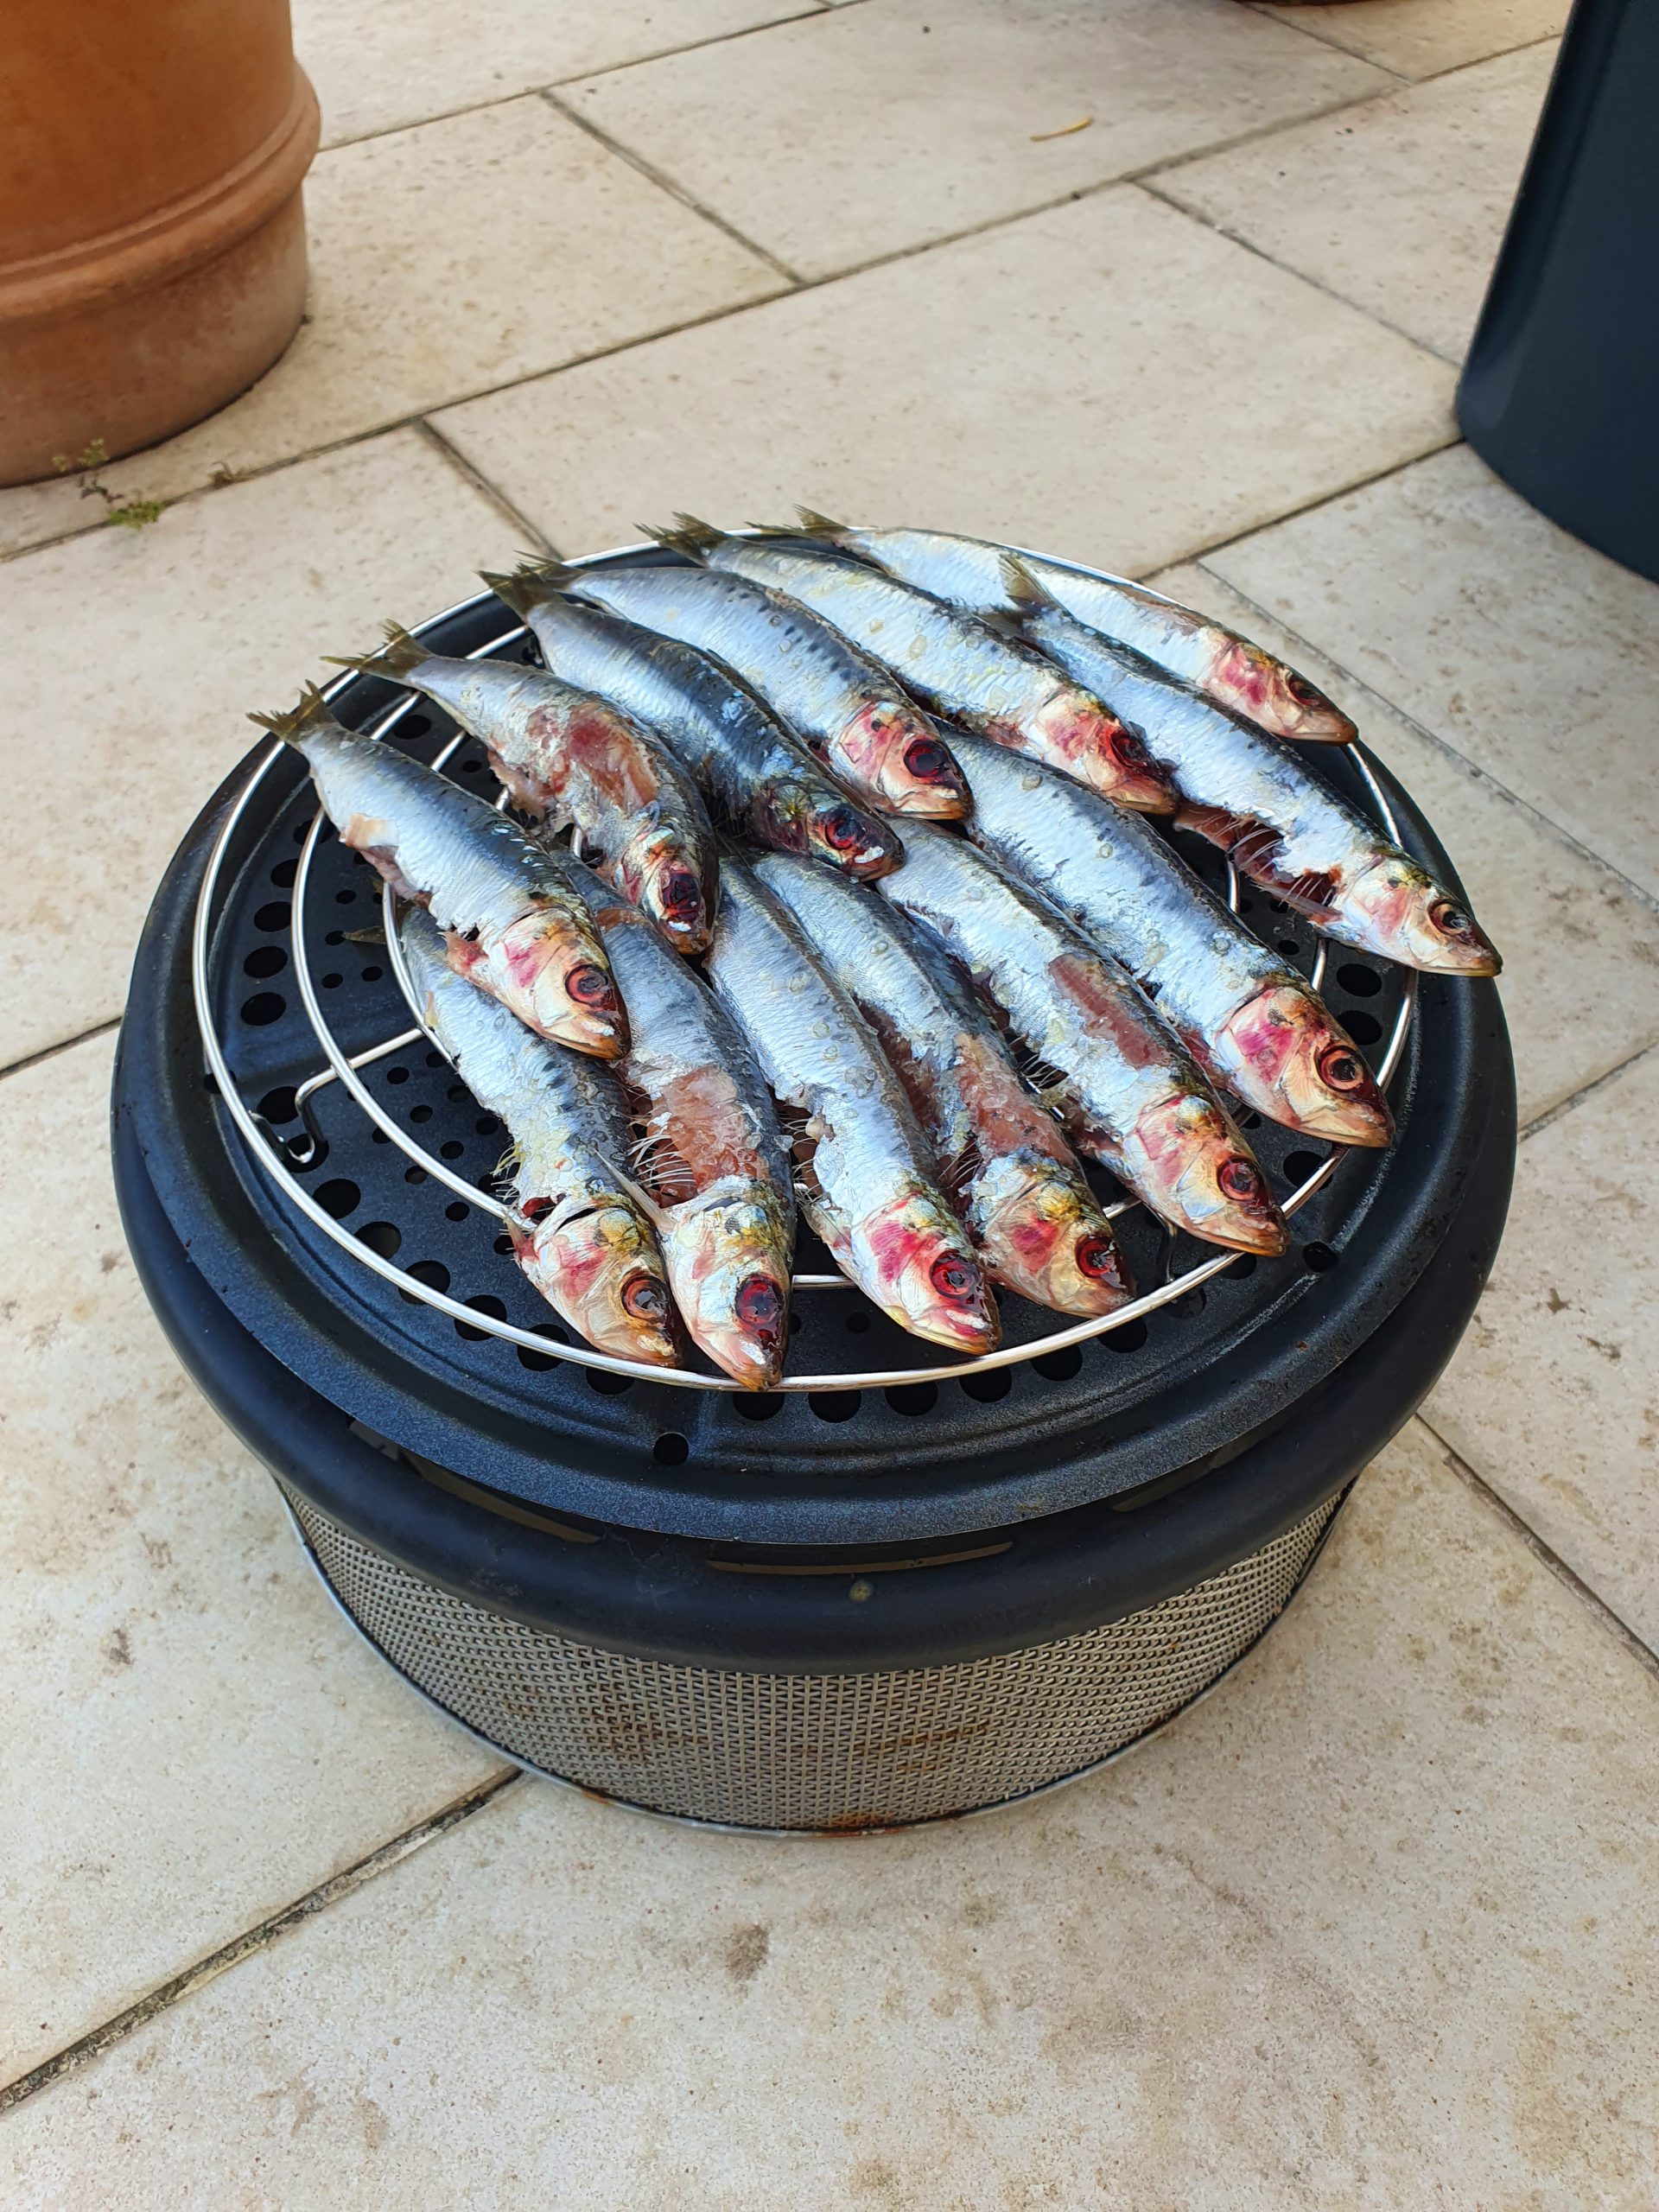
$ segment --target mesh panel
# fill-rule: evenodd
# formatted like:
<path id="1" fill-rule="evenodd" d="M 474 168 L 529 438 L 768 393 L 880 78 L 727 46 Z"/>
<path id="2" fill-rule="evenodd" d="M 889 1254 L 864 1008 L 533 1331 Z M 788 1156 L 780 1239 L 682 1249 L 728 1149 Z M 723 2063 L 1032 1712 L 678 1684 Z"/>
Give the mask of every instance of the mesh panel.
<path id="1" fill-rule="evenodd" d="M 323 1576 L 368 1638 L 425 1694 L 515 1761 L 654 1811 L 746 1827 L 833 1831 L 913 1822 L 987 1806 L 1085 1770 L 1166 1719 L 1209 1686 L 1272 1622 L 1293 1593 L 1340 1500 L 1331 1500 L 1281 1536 L 1214 1577 L 1114 1624 L 1023 1650 L 934 1668 L 818 1676 L 734 1671 L 644 1660 L 536 1630 L 442 1591 L 355 1538 L 299 1497 L 286 1492 Z"/>

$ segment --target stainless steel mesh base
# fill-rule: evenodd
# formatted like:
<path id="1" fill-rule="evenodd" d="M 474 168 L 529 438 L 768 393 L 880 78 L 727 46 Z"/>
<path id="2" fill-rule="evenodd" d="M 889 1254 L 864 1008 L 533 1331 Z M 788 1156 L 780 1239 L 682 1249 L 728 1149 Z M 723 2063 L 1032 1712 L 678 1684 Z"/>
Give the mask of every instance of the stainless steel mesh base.
<path id="1" fill-rule="evenodd" d="M 1298 1586 L 1341 1500 L 1330 1501 L 1282 1535 L 1216 1576 L 1110 1624 L 1033 1648 L 942 1667 L 822 1676 L 730 1671 L 643 1660 L 537 1631 L 447 1593 L 369 1547 L 286 1491 L 319 1572 L 368 1640 L 426 1695 L 518 1764 L 652 1811 L 733 1826 L 772 1830 L 844 1831 L 916 1822 L 987 1807 L 1084 1772 L 1158 1726 L 1210 1687 L 1274 1621 Z"/>

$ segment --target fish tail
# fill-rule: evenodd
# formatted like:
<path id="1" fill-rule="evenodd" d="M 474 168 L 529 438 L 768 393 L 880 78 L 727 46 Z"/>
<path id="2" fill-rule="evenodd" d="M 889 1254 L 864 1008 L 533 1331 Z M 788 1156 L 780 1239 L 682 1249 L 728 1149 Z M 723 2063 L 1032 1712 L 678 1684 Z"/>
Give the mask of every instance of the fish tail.
<path id="1" fill-rule="evenodd" d="M 577 572 L 563 563 L 540 556 L 525 556 L 516 569 L 510 573 L 480 572 L 481 579 L 514 613 L 524 617 L 537 605 L 556 596 L 566 588 L 569 578 Z"/>
<path id="2" fill-rule="evenodd" d="M 277 714 L 251 713 L 248 719 L 289 743 L 302 746 L 305 739 L 335 726 L 335 715 L 314 683 L 304 686 L 296 707 Z"/>
<path id="3" fill-rule="evenodd" d="M 1018 555 L 1009 552 L 1001 556 L 1000 565 L 1003 583 L 1014 609 L 1022 615 L 1054 609 L 1059 604 Z"/>
<path id="4" fill-rule="evenodd" d="M 387 643 L 378 653 L 359 657 L 328 657 L 331 664 L 401 684 L 406 683 L 413 671 L 432 656 L 429 649 L 402 626 L 392 620 L 383 625 Z"/>
<path id="5" fill-rule="evenodd" d="M 640 524 L 647 536 L 664 549 L 699 561 L 727 534 L 696 517 L 677 512 L 671 528 L 663 529 Z"/>

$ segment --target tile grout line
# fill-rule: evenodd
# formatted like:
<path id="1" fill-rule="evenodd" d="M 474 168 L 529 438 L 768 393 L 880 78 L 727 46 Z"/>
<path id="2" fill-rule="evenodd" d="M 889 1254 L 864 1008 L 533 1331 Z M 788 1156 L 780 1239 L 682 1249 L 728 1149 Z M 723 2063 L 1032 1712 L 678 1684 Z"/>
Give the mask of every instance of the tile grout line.
<path id="1" fill-rule="evenodd" d="M 1268 0 L 1245 0 L 1253 11 L 1310 38 L 1330 52 L 1359 60 L 1393 77 L 1405 88 L 1433 84 L 1517 53 L 1560 41 L 1560 31 L 1548 32 L 1535 38 L 1522 38 L 1512 46 L 1492 50 L 1414 77 L 1367 54 L 1359 54 L 1325 37 L 1309 24 L 1279 14 Z"/>
<path id="2" fill-rule="evenodd" d="M 493 503 L 508 522 L 546 556 L 556 560 L 563 556 L 537 524 L 518 508 L 507 494 L 461 452 L 425 416 L 416 418 L 410 427 L 428 442 L 474 488 Z"/>
<path id="3" fill-rule="evenodd" d="M 1582 858 L 1610 874 L 1647 911 L 1659 913 L 1659 898 L 1578 836 L 1510 787 L 1385 692 L 1355 672 L 1327 650 L 1208 564 L 1211 557 L 1319 508 L 1332 499 L 1347 497 L 1464 442 L 1455 436 L 1445 445 L 1394 466 L 1360 483 L 1309 502 L 1270 522 L 1256 525 L 1172 562 L 1157 564 L 1160 569 L 1191 563 L 1317 658 L 1326 664 L 1359 692 L 1398 717 L 1420 737 L 1484 785 L 1558 837 Z"/>
<path id="4" fill-rule="evenodd" d="M 1368 55 L 1357 54 L 1325 36 L 1309 24 L 1281 16 L 1262 0 L 1249 0 L 1250 10 L 1265 20 L 1280 23 L 1283 29 L 1294 31 L 1318 45 L 1326 52 L 1363 61 L 1393 77 L 1403 86 L 1413 82 L 1401 73 Z"/>
<path id="5" fill-rule="evenodd" d="M 1526 1141 L 1543 1132 L 1632 1069 L 1649 1056 L 1659 1051 L 1659 1044 L 1650 1042 L 1641 1046 L 1572 1092 L 1540 1112 L 1519 1129 L 1517 1143 Z"/>
<path id="6" fill-rule="evenodd" d="M 1420 1410 L 1415 1416 L 1441 1449 L 1453 1471 L 1554 1577 L 1596 1616 L 1604 1628 L 1648 1671 L 1659 1677 L 1659 1653 L 1656 1653 L 1608 1603 L 1537 1534 L 1516 1510 L 1434 1429 L 1429 1418 Z"/>
<path id="7" fill-rule="evenodd" d="M 791 288 L 799 288 L 805 279 L 769 250 L 745 235 L 725 218 L 697 200 L 690 192 L 667 172 L 611 137 L 603 129 L 560 98 L 557 89 L 547 88 L 537 94 L 543 104 L 657 188 L 720 232 L 786 281 Z"/>
<path id="8" fill-rule="evenodd" d="M 521 1770 L 511 1767 L 385 1844 L 174 1977 L 0 2090 L 0 2115 L 88 2063 L 243 1960 L 265 1948 L 334 1903 L 348 1896 L 484 1808 L 525 1778 Z"/>
<path id="9" fill-rule="evenodd" d="M 92 1039 L 119 1028 L 123 1016 L 118 1014 L 92 1026 L 71 1037 L 59 1040 L 0 1067 L 0 1081 L 19 1075 L 73 1049 Z"/>

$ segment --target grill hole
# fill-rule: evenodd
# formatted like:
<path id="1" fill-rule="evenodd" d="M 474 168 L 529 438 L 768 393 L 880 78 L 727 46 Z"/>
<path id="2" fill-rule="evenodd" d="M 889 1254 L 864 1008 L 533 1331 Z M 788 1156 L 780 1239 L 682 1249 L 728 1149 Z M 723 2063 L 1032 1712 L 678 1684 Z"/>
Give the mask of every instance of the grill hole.
<path id="1" fill-rule="evenodd" d="M 1172 1316 L 1181 1319 L 1196 1318 L 1204 1312 L 1206 1302 L 1206 1294 L 1203 1286 L 1198 1286 L 1170 1302 L 1166 1310 Z"/>
<path id="2" fill-rule="evenodd" d="M 337 904 L 348 905 L 355 902 L 356 893 L 354 890 L 349 887 L 343 887 L 335 893 L 335 900 Z"/>
<path id="3" fill-rule="evenodd" d="M 355 1210 L 360 1202 L 361 1193 L 358 1185 L 347 1178 L 335 1178 L 321 1185 L 315 1193 L 317 1203 L 334 1218 L 339 1219 Z"/>
<path id="4" fill-rule="evenodd" d="M 303 843 L 308 834 L 310 822 L 307 819 L 296 823 L 290 832 L 291 842 L 297 846 Z"/>
<path id="5" fill-rule="evenodd" d="M 1337 982 L 1344 990 L 1355 996 L 1370 997 L 1377 994 L 1382 987 L 1382 979 L 1376 972 L 1360 963 L 1350 961 L 1344 963 L 1337 969 Z"/>
<path id="6" fill-rule="evenodd" d="M 425 1055 L 425 1064 L 429 1068 L 436 1069 L 444 1065 L 443 1056 L 435 1049 L 429 1049 Z"/>
<path id="7" fill-rule="evenodd" d="M 323 941 L 325 944 L 331 947 L 337 946 L 345 941 L 345 931 L 340 929 L 334 929 L 326 932 Z"/>
<path id="8" fill-rule="evenodd" d="M 371 1142 L 384 1144 L 390 1141 L 386 1131 L 376 1125 L 370 1130 Z"/>
<path id="9" fill-rule="evenodd" d="M 402 718 L 397 726 L 399 734 L 404 738 L 417 739 L 429 734 L 432 724 L 428 715 L 416 712 L 411 712 Z"/>
<path id="10" fill-rule="evenodd" d="M 1255 1256 L 1248 1254 L 1240 1254 L 1224 1272 L 1229 1277 L 1240 1280 L 1247 1279 L 1255 1272 L 1256 1262 Z"/>
<path id="11" fill-rule="evenodd" d="M 753 1422 L 770 1420 L 782 1411 L 785 1402 L 785 1393 L 742 1392 L 733 1395 L 730 1401 L 734 1412 Z"/>
<path id="12" fill-rule="evenodd" d="M 440 1147 L 440 1154 L 445 1160 L 453 1161 L 461 1158 L 465 1148 L 460 1141 L 452 1139 L 444 1141 Z"/>
<path id="13" fill-rule="evenodd" d="M 584 1370 L 589 1388 L 602 1395 L 623 1395 L 632 1388 L 632 1377 L 614 1374 L 595 1368 L 588 1368 Z"/>
<path id="14" fill-rule="evenodd" d="M 1283 1164 L 1283 1173 L 1293 1185 L 1299 1186 L 1311 1177 L 1324 1163 L 1325 1156 L 1298 1149 L 1286 1155 Z"/>
<path id="15" fill-rule="evenodd" d="M 894 1412 L 909 1416 L 922 1416 L 932 1411 L 938 1402 L 938 1387 L 931 1382 L 888 1388 L 885 1392 L 886 1402 Z"/>
<path id="16" fill-rule="evenodd" d="M 556 1368 L 562 1363 L 553 1356 L 536 1352 L 523 1345 L 515 1346 L 520 1363 L 531 1371 L 544 1372 Z M 555 1323 L 541 1322 L 531 1325 L 532 1332 L 550 1341 L 563 1344 L 569 1341 L 566 1332 Z"/>
<path id="17" fill-rule="evenodd" d="M 1112 1351 L 1125 1355 L 1137 1351 L 1147 1342 L 1148 1330 L 1144 1319 L 1137 1318 L 1105 1334 L 1101 1340 Z"/>
<path id="18" fill-rule="evenodd" d="M 340 988 L 344 979 L 341 973 L 332 971 L 320 977 L 321 988 L 330 989 Z"/>
<path id="19" fill-rule="evenodd" d="M 1299 953 L 1301 948 L 1297 939 L 1281 934 L 1274 938 L 1275 948 L 1285 957 L 1293 957 Z"/>
<path id="20" fill-rule="evenodd" d="M 502 1126 L 497 1118 L 490 1115 L 484 1115 L 474 1124 L 476 1134 L 483 1138 L 497 1134 Z"/>
<path id="21" fill-rule="evenodd" d="M 277 862 L 270 872 L 270 880 L 283 889 L 293 885 L 297 873 L 297 862 L 290 858 Z"/>
<path id="22" fill-rule="evenodd" d="M 269 945 L 256 948 L 243 963 L 245 974 L 257 979 L 268 978 L 279 973 L 288 963 L 288 953 L 280 946 Z"/>
<path id="23" fill-rule="evenodd" d="M 1259 1113 L 1240 1103 L 1236 1103 L 1233 1108 L 1233 1119 L 1241 1129 L 1249 1130 L 1261 1127 L 1262 1117 Z"/>
<path id="24" fill-rule="evenodd" d="M 1338 1264 L 1338 1255 L 1331 1247 L 1320 1243 L 1313 1243 L 1305 1247 L 1303 1252 L 1304 1264 L 1309 1271 L 1318 1273 L 1327 1272 Z"/>
<path id="25" fill-rule="evenodd" d="M 254 918 L 256 926 L 262 931 L 269 932 L 279 931 L 289 928 L 291 918 L 291 905 L 286 901 L 270 901 L 260 906 L 256 912 Z"/>
<path id="26" fill-rule="evenodd" d="M 416 1165 L 412 1165 L 404 1171 L 404 1180 L 410 1185 L 418 1185 L 427 1179 L 427 1171 Z"/>
<path id="27" fill-rule="evenodd" d="M 389 1084 L 401 1084 L 408 1081 L 410 1072 L 408 1069 L 400 1065 L 392 1067 L 387 1073 L 386 1079 Z"/>
<path id="28" fill-rule="evenodd" d="M 464 1201 L 456 1200 L 447 1205 L 445 1209 L 446 1217 L 448 1220 L 458 1223 L 466 1220 L 468 1217 L 470 1209 Z"/>
<path id="29" fill-rule="evenodd" d="M 965 1395 L 976 1402 L 989 1403 L 999 1402 L 1008 1395 L 1012 1388 L 1012 1375 L 1007 1368 L 989 1370 L 960 1378 L 960 1388 Z"/>
<path id="30" fill-rule="evenodd" d="M 397 1254 L 402 1243 L 402 1233 L 393 1224 L 385 1221 L 375 1221 L 365 1224 L 355 1232 L 359 1241 L 382 1257 L 390 1259 Z"/>
<path id="31" fill-rule="evenodd" d="M 1060 1381 L 1071 1379 L 1080 1370 L 1083 1360 L 1082 1351 L 1077 1345 L 1061 1347 L 1037 1357 L 1031 1363 L 1036 1371 L 1047 1379 Z"/>
<path id="32" fill-rule="evenodd" d="M 846 1314 L 844 1325 L 849 1332 L 856 1334 L 861 1334 L 868 1332 L 871 1325 L 871 1317 L 868 1311 L 855 1306 Z"/>
<path id="33" fill-rule="evenodd" d="M 506 1309 L 501 1300 L 490 1294 L 471 1296 L 463 1301 L 467 1306 L 494 1319 L 504 1320 L 506 1317 Z M 474 1327 L 457 1319 L 454 1324 L 457 1334 L 468 1340 L 481 1341 L 488 1335 L 489 1332 Z"/>
<path id="34" fill-rule="evenodd" d="M 813 1414 L 818 1419 L 831 1422 L 842 1422 L 856 1415 L 861 1402 L 861 1394 L 856 1391 L 820 1391 L 807 1393 L 807 1402 Z"/>
<path id="35" fill-rule="evenodd" d="M 384 970 L 377 964 L 371 964 L 361 969 L 361 980 L 365 982 L 373 982 L 381 979 Z"/>
<path id="36" fill-rule="evenodd" d="M 1355 1043 L 1363 1046 L 1375 1045 L 1382 1036 L 1382 1026 L 1377 1018 L 1363 1009 L 1352 1009 L 1344 1015 L 1344 1025 Z"/>
<path id="37" fill-rule="evenodd" d="M 423 1124 L 432 1118 L 433 1109 L 429 1104 L 422 1103 L 416 1105 L 410 1110 L 410 1118 L 412 1123 Z"/>
<path id="38" fill-rule="evenodd" d="M 514 1249 L 513 1242 L 510 1235 L 503 1233 L 493 1238 L 493 1249 L 498 1255 L 504 1256 L 512 1256 Z M 537 1332 L 543 1332 L 539 1328 Z"/>
<path id="39" fill-rule="evenodd" d="M 652 1448 L 653 1460 L 664 1465 L 680 1465 L 689 1458 L 690 1447 L 686 1438 L 678 1433 L 668 1432 L 658 1436 Z"/>
<path id="40" fill-rule="evenodd" d="M 296 1093 L 294 1086 L 279 1086 L 265 1093 L 257 1103 L 257 1111 L 270 1122 L 279 1123 L 294 1119 L 297 1112 Z"/>
<path id="41" fill-rule="evenodd" d="M 268 1026 L 281 1018 L 286 1008 L 286 1000 L 278 993 L 268 991 L 256 994 L 243 1002 L 241 1012 L 243 1020 L 251 1026 L 260 1027 Z"/>
<path id="42" fill-rule="evenodd" d="M 459 1083 L 449 1084 L 446 1091 L 446 1097 L 451 1103 L 460 1103 L 467 1098 L 468 1094 L 465 1086 Z"/>
<path id="43" fill-rule="evenodd" d="M 447 1294 L 451 1280 L 448 1269 L 441 1262 L 431 1260 L 420 1260 L 412 1263 L 406 1271 L 412 1279 L 429 1289 Z M 407 1302 L 415 1303 L 420 1302 L 414 1294 L 400 1288 L 400 1294 Z"/>

